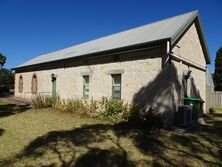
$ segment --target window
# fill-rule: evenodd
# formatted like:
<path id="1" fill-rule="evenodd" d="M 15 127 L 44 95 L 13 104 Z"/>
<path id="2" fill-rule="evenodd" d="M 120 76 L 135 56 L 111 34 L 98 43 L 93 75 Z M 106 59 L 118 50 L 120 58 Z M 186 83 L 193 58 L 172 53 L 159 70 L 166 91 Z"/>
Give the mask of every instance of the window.
<path id="1" fill-rule="evenodd" d="M 32 91 L 31 89 L 32 93 L 33 94 L 37 94 L 37 83 L 38 85 L 37 81 L 37 77 L 35 73 L 32 78 Z"/>
<path id="2" fill-rule="evenodd" d="M 22 93 L 23 89 L 23 79 L 21 75 L 19 78 L 18 91 L 20 93 Z"/>
<path id="3" fill-rule="evenodd" d="M 89 76 L 87 75 L 88 76 L 83 76 L 83 98 L 89 98 Z"/>
<path id="4" fill-rule="evenodd" d="M 113 99 L 120 100 L 121 100 L 121 74 L 113 74 L 112 77 L 112 95 Z"/>

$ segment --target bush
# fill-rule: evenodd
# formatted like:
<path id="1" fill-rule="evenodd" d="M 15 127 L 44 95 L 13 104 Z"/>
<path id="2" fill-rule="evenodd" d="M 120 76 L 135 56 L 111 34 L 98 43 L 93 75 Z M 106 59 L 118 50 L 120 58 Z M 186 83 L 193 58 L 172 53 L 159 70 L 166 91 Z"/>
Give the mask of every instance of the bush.
<path id="1" fill-rule="evenodd" d="M 133 121 L 140 120 L 140 115 L 141 107 L 137 105 L 129 105 L 129 110 L 126 114 L 125 112 L 124 118 L 129 121 Z"/>
<path id="2" fill-rule="evenodd" d="M 61 100 L 59 96 L 55 97 L 49 96 L 37 95 L 33 100 L 32 99 L 33 103 L 34 108 L 38 109 L 43 108 L 53 108 L 58 109 L 62 111 L 72 112 L 76 112 L 90 116 L 96 117 L 97 115 L 96 113 L 98 108 L 97 103 L 97 101 L 92 100 L 88 103 L 89 102 L 78 99 L 75 99 Z"/>
<path id="3" fill-rule="evenodd" d="M 210 108 L 209 110 L 209 114 L 214 114 L 215 113 L 215 109 L 214 108 Z"/>
<path id="4" fill-rule="evenodd" d="M 69 100 L 64 101 L 62 105 L 63 110 L 70 112 L 77 112 L 83 115 L 86 115 L 92 117 L 97 117 L 97 111 L 98 107 L 97 105 L 97 101 L 91 100 L 89 101 L 91 102 L 84 101 L 80 99 L 67 99 Z M 59 109 L 61 108 L 56 107 Z"/>
<path id="5" fill-rule="evenodd" d="M 34 108 L 45 108 L 54 107 L 58 102 L 59 104 L 60 100 L 59 96 L 54 97 L 48 96 L 38 95 L 32 100 Z"/>
<path id="6" fill-rule="evenodd" d="M 83 114 L 88 110 L 88 108 L 84 101 L 83 101 L 79 99 L 68 99 L 65 104 L 65 110 L 68 111 L 75 112 L 79 112 Z"/>
<path id="7" fill-rule="evenodd" d="M 50 107 L 58 109 L 63 111 L 74 112 L 75 112 L 92 117 L 96 117 L 108 119 L 115 122 L 123 121 L 127 121 L 142 124 L 140 123 L 145 123 L 148 125 L 162 125 L 163 115 L 155 111 L 153 107 L 151 107 L 147 109 L 137 105 L 131 105 L 122 101 L 104 97 L 99 101 L 96 101 L 92 99 L 89 101 L 84 101 L 80 99 L 75 99 L 61 100 L 58 95 L 57 97 L 45 96 L 38 95 L 33 101 L 34 108 L 46 108 Z"/>
<path id="8" fill-rule="evenodd" d="M 120 119 L 124 119 L 122 118 L 127 117 L 129 110 L 129 108 L 128 104 L 124 104 L 124 102 L 119 100 L 112 99 L 110 98 L 102 97 L 102 100 L 98 103 L 100 104 L 101 114 L 99 114 L 103 117 L 115 120 L 115 119 L 119 120 Z"/>
<path id="9" fill-rule="evenodd" d="M 152 107 L 144 107 L 137 105 L 132 105 L 130 108 L 130 110 L 128 116 L 128 121 L 132 123 L 136 123 L 138 125 L 142 125 L 146 127 L 149 126 L 149 127 L 153 126 L 158 127 L 156 126 L 161 127 L 163 125 L 164 115 L 161 113 L 155 110 L 155 108 L 151 106 Z"/>
<path id="10" fill-rule="evenodd" d="M 88 105 L 88 109 L 86 113 L 85 114 L 90 116 L 91 117 L 97 117 L 98 116 L 98 112 L 99 106 L 98 102 L 92 99 L 91 99 L 89 104 Z"/>
<path id="11" fill-rule="evenodd" d="M 165 118 L 163 114 L 157 111 L 152 107 L 150 107 L 149 110 L 145 111 L 144 120 L 146 125 L 153 126 L 159 126 L 159 127 L 163 126 L 163 122 L 164 118 Z"/>

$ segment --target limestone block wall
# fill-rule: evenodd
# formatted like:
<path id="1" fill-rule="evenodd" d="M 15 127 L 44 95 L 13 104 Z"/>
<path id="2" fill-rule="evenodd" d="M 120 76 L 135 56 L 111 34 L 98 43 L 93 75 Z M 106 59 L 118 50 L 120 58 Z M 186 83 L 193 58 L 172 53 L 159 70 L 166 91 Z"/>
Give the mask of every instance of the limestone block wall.
<path id="1" fill-rule="evenodd" d="M 83 75 L 90 75 L 89 88 L 89 99 L 99 99 L 103 96 L 110 97 L 112 96 L 112 79 L 111 74 L 121 73 L 122 80 L 121 91 L 121 97 L 124 101 L 132 103 L 139 103 L 145 106 L 153 106 L 160 112 L 164 112 L 167 114 L 166 121 L 167 124 L 172 124 L 175 118 L 174 115 L 177 110 L 178 106 L 182 104 L 182 100 L 184 93 L 183 85 L 184 75 L 188 72 L 188 67 L 186 64 L 173 60 L 163 68 L 162 65 L 163 58 L 166 57 L 166 44 L 152 49 L 120 54 L 113 56 L 102 56 L 95 58 L 76 60 L 71 60 L 57 63 L 52 66 L 48 65 L 30 70 L 16 71 L 15 82 L 15 96 L 23 98 L 32 98 L 35 96 L 31 92 L 32 75 L 36 74 L 38 82 L 38 93 L 45 95 L 51 95 L 52 89 L 51 74 L 55 74 L 57 76 L 56 85 L 57 94 L 63 99 L 74 98 L 83 98 Z M 195 25 L 193 23 L 172 49 L 173 53 L 205 68 L 206 63 Z M 195 97 L 201 97 L 204 101 L 206 98 L 206 72 L 193 67 L 189 67 L 192 71 L 191 76 L 188 81 L 188 96 Z M 23 80 L 23 92 L 19 94 L 18 87 L 19 78 L 22 74 Z"/>
<path id="2" fill-rule="evenodd" d="M 183 86 L 184 82 L 184 77 L 187 73 L 188 69 L 189 69 L 192 71 L 190 76 L 188 80 L 187 81 L 187 96 L 190 97 L 199 97 L 205 101 L 206 99 L 206 80 L 205 82 L 206 75 L 205 71 L 202 71 L 198 69 L 191 67 L 189 67 L 185 64 L 181 64 L 178 62 L 174 61 L 174 63 L 178 73 L 178 76 L 180 76 L 179 80 L 181 87 L 181 96 L 183 97 L 185 93 L 184 91 L 185 91 Z"/>
<path id="3" fill-rule="evenodd" d="M 50 95 L 52 91 L 51 74 L 53 73 L 57 75 L 56 84 L 56 88 L 57 92 L 60 97 L 65 99 L 70 98 L 83 98 L 83 75 L 90 75 L 89 98 L 98 99 L 104 96 L 108 97 L 112 96 L 112 81 L 111 74 L 119 73 L 120 71 L 122 78 L 121 95 L 123 100 L 130 102 L 132 102 L 135 94 L 144 86 L 156 77 L 161 70 L 161 55 L 158 50 L 158 52 L 152 52 L 148 52 L 138 53 L 134 55 L 124 55 L 120 56 L 118 61 L 111 61 L 112 57 L 106 57 L 88 60 L 88 65 L 83 65 L 75 66 L 53 69 L 41 70 L 37 70 L 29 72 L 16 72 L 15 81 L 15 96 L 23 98 L 32 98 L 36 95 L 31 94 L 31 88 L 32 76 L 36 74 L 38 82 L 38 93 L 46 95 Z M 23 80 L 23 89 L 22 93 L 18 93 L 18 88 L 19 78 L 22 74 Z"/>
<path id="4" fill-rule="evenodd" d="M 199 38 L 195 24 L 194 22 L 189 28 L 187 31 L 177 43 L 172 50 L 173 53 L 190 61 L 194 63 L 203 67 L 203 68 L 206 67 L 206 62 L 201 44 Z M 201 97 L 205 102 L 206 98 L 206 71 L 205 71 L 192 67 L 189 68 L 192 70 L 191 76 L 188 80 L 188 91 L 187 89 L 188 96 L 193 97 Z M 188 69 L 188 66 L 182 63 L 181 66 L 179 62 L 175 62 L 178 73 L 181 76 L 187 73 Z"/>
<path id="5" fill-rule="evenodd" d="M 172 52 L 193 62 L 204 67 L 206 66 L 206 62 L 203 51 L 200 41 L 195 24 L 194 22 L 189 29 L 187 31 L 177 43 L 175 47 L 172 48 Z"/>

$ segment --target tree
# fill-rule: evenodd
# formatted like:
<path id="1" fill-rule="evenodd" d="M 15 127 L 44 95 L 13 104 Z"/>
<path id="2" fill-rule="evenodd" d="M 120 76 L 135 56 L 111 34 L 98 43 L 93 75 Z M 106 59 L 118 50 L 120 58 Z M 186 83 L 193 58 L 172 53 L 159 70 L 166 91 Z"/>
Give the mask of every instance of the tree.
<path id="1" fill-rule="evenodd" d="M 215 87 L 215 91 L 222 91 L 222 47 L 220 47 L 217 52 L 216 54 L 215 65 L 215 71 L 213 76 Z"/>
<path id="2" fill-rule="evenodd" d="M 14 73 L 10 70 L 2 68 L 0 71 L 0 86 L 5 86 L 9 88 L 13 88 L 14 86 Z"/>
<path id="3" fill-rule="evenodd" d="M 0 52 L 0 71 L 4 65 L 6 61 L 6 57 L 2 54 Z"/>

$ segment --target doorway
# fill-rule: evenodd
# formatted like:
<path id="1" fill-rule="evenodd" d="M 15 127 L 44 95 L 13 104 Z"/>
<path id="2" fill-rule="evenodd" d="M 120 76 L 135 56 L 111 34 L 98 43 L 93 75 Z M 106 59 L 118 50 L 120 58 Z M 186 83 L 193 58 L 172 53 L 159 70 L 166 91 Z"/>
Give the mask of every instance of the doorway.
<path id="1" fill-rule="evenodd" d="M 52 88 L 52 97 L 55 97 L 56 95 L 56 77 L 53 73 L 51 76 Z"/>

